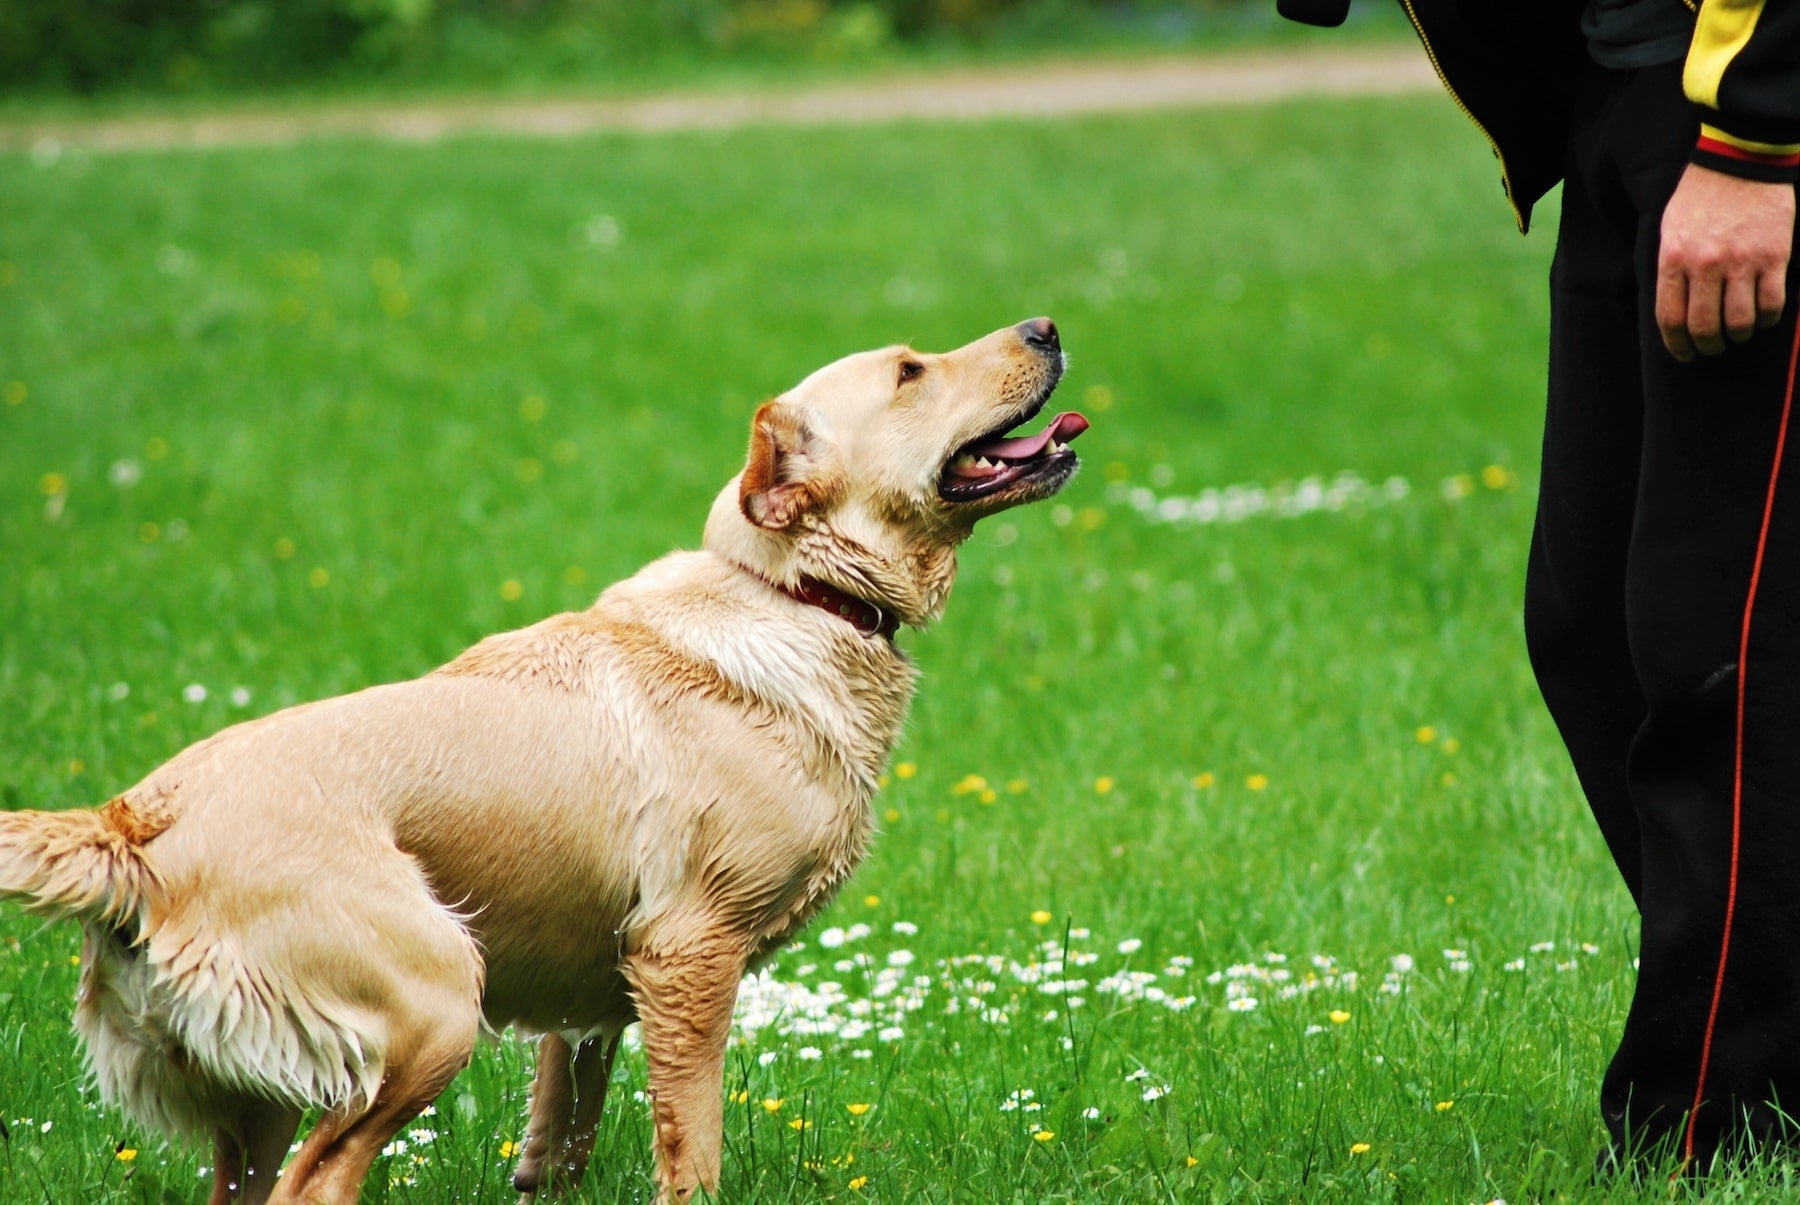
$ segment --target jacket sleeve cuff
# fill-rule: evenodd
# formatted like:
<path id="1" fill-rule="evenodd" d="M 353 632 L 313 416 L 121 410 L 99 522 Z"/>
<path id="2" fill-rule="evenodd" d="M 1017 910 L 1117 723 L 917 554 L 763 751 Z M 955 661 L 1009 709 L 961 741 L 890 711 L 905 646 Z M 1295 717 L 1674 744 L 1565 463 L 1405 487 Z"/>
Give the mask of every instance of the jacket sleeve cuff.
<path id="1" fill-rule="evenodd" d="M 1695 146 L 1690 156 L 1691 163 L 1742 178 L 1775 183 L 1791 183 L 1800 180 L 1800 145 L 1777 145 L 1751 142 L 1731 136 L 1713 126 L 1703 124 Z"/>

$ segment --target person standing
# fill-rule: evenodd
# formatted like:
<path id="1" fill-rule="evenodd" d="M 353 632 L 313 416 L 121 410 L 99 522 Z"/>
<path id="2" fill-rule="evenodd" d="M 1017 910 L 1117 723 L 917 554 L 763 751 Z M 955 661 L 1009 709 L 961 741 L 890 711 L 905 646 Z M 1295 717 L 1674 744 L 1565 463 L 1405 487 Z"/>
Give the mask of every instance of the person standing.
<path id="1" fill-rule="evenodd" d="M 1694 1171 L 1725 1155 L 1800 1138 L 1800 904 L 1800 428 L 1792 418 L 1796 357 L 1795 181 L 1800 175 L 1800 2 L 1784 0 L 1616 0 L 1401 0 L 1440 77 L 1491 142 L 1521 232 L 1535 203 L 1561 178 L 1561 214 L 1551 278 L 1548 390 L 1540 496 L 1527 574 L 1524 624 L 1531 663 L 1604 839 L 1641 915 L 1639 974 L 1623 1035 L 1602 1082 L 1601 1110 L 1612 1141 L 1602 1166 L 1672 1154 Z"/>

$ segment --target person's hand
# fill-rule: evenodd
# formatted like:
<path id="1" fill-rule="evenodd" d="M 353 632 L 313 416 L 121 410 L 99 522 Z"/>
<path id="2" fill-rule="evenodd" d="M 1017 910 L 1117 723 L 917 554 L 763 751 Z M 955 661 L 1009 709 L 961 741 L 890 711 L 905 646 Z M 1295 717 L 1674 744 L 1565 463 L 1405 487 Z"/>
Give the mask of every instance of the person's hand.
<path id="1" fill-rule="evenodd" d="M 1681 362 L 1691 362 L 1697 353 L 1714 356 L 1725 351 L 1728 342 L 1746 342 L 1756 330 L 1777 324 L 1784 308 L 1786 270 L 1792 249 L 1795 215 L 1795 185 L 1744 179 L 1697 165 L 1688 165 L 1662 216 L 1655 314 L 1665 347 Z"/>

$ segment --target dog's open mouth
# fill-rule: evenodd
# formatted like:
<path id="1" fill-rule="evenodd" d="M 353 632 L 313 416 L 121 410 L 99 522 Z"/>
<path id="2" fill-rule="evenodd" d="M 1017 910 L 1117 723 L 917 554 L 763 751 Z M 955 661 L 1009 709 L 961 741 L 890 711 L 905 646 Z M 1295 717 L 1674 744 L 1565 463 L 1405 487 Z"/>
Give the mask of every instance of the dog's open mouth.
<path id="1" fill-rule="evenodd" d="M 1020 487 L 1038 487 L 1028 492 L 1054 492 L 1074 470 L 1077 458 L 1067 445 L 1089 427 L 1089 421 L 1079 412 L 1064 412 L 1057 415 L 1048 427 L 1034 435 L 1009 437 L 1004 428 L 963 445 L 945 466 L 939 480 L 939 495 L 949 502 L 966 502 L 987 498 Z"/>

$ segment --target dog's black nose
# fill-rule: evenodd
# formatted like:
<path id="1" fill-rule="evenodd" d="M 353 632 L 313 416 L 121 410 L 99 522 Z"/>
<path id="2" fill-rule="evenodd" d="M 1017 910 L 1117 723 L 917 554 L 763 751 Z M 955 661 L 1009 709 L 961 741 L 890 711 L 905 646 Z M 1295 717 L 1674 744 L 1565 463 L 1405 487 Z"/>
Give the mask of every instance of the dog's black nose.
<path id="1" fill-rule="evenodd" d="M 1057 329 L 1053 321 L 1046 317 L 1038 317 L 1022 323 L 1016 328 L 1025 342 L 1034 348 L 1048 352 L 1060 351 L 1060 345 Z"/>

